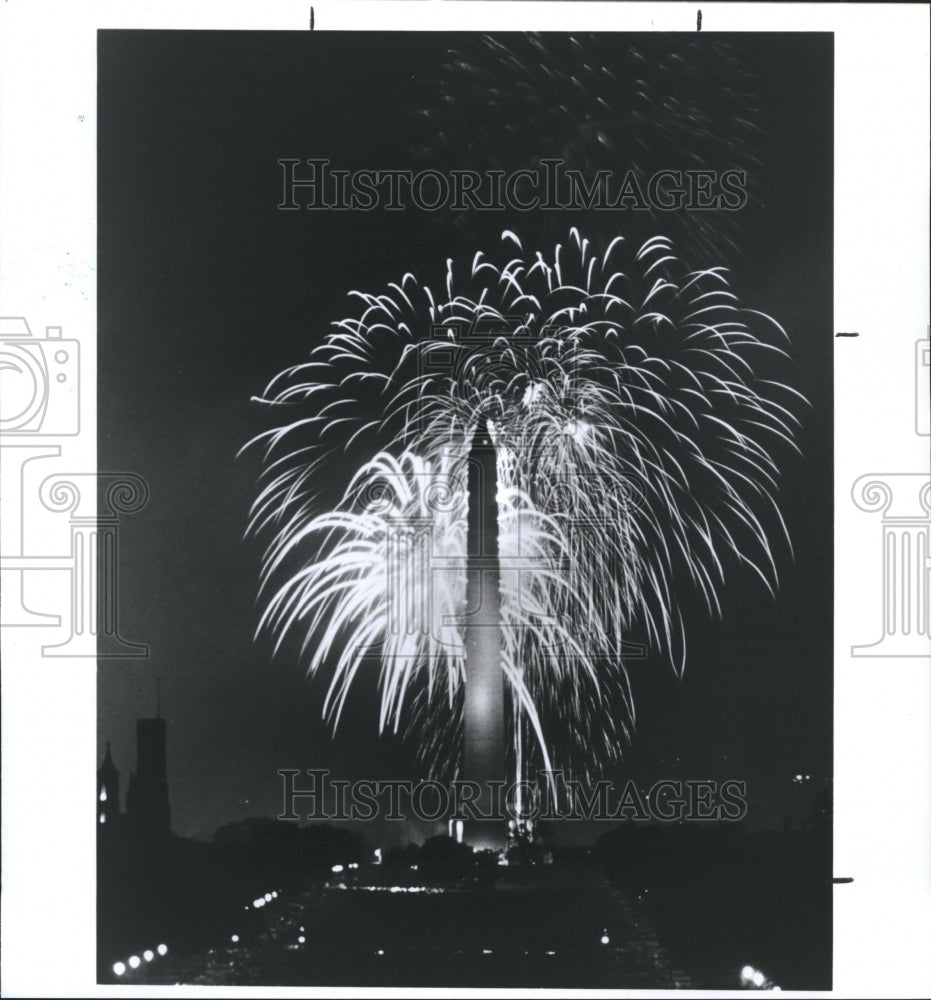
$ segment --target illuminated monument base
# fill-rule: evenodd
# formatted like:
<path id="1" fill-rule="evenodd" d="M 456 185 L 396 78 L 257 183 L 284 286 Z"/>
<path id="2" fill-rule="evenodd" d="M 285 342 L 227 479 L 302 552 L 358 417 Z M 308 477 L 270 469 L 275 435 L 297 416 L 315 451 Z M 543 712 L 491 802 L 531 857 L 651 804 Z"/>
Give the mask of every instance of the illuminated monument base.
<path id="1" fill-rule="evenodd" d="M 483 850 L 504 851 L 507 846 L 507 831 L 505 822 L 501 819 L 489 820 L 477 820 L 469 819 L 464 822 L 463 842 L 474 849 Z"/>

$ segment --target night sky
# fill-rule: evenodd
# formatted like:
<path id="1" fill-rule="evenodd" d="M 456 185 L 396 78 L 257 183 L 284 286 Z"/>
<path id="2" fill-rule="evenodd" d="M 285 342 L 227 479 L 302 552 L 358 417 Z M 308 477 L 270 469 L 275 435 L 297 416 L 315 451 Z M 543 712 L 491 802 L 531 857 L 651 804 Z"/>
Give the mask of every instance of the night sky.
<path id="1" fill-rule="evenodd" d="M 147 509 L 120 522 L 120 628 L 125 639 L 150 645 L 149 659 L 100 661 L 98 692 L 100 757 L 108 738 L 124 784 L 135 759 L 135 718 L 154 714 L 157 676 L 168 726 L 168 776 L 174 832 L 204 839 L 226 821 L 281 812 L 279 768 L 330 768 L 338 777 L 420 777 L 413 748 L 397 736 L 377 736 L 375 686 L 357 685 L 335 739 L 320 717 L 324 682 L 307 680 L 290 649 L 272 659 L 268 640 L 253 641 L 260 545 L 243 537 L 259 471 L 258 452 L 236 453 L 253 435 L 269 426 L 261 407 L 251 401 L 282 368 L 302 361 L 345 310 L 349 289 L 379 289 L 410 269 L 440 281 L 447 252 L 436 253 L 437 220 L 416 212 L 280 212 L 280 157 L 320 157 L 351 169 L 409 166 L 413 149 L 428 138 L 415 115 L 453 37 L 439 34 L 103 32 L 99 34 L 98 469 L 144 475 L 152 493 Z M 720 623 L 688 613 L 688 662 L 681 682 L 661 661 L 631 664 L 639 731 L 623 765 L 608 778 L 736 778 L 748 782 L 749 826 L 781 828 L 784 816 L 804 817 L 815 789 L 790 783 L 797 771 L 828 779 L 832 752 L 832 43 L 830 35 L 737 36 L 758 76 L 770 129 L 763 209 L 747 208 L 745 254 L 733 264 L 733 285 L 745 306 L 774 315 L 789 332 L 796 361 L 792 383 L 812 401 L 799 442 L 805 458 L 787 464 L 783 506 L 796 557 L 781 559 L 782 589 L 777 602 L 748 574 L 732 573 Z M 481 225 L 504 228 L 500 219 L 485 218 Z M 402 825 L 386 835 L 404 841 Z"/>

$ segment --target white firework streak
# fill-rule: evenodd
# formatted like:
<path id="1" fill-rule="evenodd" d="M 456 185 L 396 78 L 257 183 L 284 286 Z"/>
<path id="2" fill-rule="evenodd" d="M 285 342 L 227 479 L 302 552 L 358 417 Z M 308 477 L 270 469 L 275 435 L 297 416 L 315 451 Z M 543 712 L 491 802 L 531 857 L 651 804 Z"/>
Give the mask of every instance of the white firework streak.
<path id="1" fill-rule="evenodd" d="M 680 674 L 685 665 L 685 644 L 678 595 L 694 588 L 715 615 L 728 562 L 749 567 L 775 595 L 778 580 L 774 539 L 789 540 L 778 504 L 778 455 L 794 445 L 800 394 L 784 383 L 756 373 L 785 354 L 786 331 L 763 313 L 741 308 L 721 267 L 689 272 L 662 236 L 633 249 L 616 236 L 599 255 L 575 228 L 550 254 L 526 253 L 513 232 L 502 235 L 503 262 L 479 252 L 463 267 L 449 260 L 442 295 L 407 274 L 381 294 L 350 293 L 361 305 L 358 315 L 339 321 L 308 363 L 283 372 L 268 387 L 264 401 L 295 416 L 255 440 L 264 445 L 267 470 L 252 513 L 251 531 L 270 535 L 260 585 L 266 601 L 260 625 L 278 637 L 302 632 L 308 672 L 331 672 L 325 711 L 335 726 L 366 658 L 377 655 L 382 727 L 414 729 L 423 756 L 438 772 L 458 769 L 464 675 L 461 619 L 465 600 L 467 516 L 466 458 L 475 428 L 488 421 L 497 449 L 504 673 L 511 696 L 511 726 L 521 770 L 562 767 L 586 774 L 620 757 L 631 736 L 635 714 L 621 643 L 636 624 Z M 334 509 L 320 510 L 319 481 L 330 480 L 359 452 L 365 453 Z M 417 560 L 400 524 L 430 526 L 428 573 Z M 407 601 L 400 626 L 396 601 Z"/>

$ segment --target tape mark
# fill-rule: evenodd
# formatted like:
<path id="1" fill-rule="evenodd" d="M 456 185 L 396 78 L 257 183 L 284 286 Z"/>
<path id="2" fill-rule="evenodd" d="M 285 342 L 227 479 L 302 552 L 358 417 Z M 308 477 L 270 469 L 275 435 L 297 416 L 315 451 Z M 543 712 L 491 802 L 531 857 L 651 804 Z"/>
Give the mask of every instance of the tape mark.
<path id="1" fill-rule="evenodd" d="M 858 337 L 860 333 L 856 332 L 839 332 L 835 334 L 835 338 L 846 337 Z"/>

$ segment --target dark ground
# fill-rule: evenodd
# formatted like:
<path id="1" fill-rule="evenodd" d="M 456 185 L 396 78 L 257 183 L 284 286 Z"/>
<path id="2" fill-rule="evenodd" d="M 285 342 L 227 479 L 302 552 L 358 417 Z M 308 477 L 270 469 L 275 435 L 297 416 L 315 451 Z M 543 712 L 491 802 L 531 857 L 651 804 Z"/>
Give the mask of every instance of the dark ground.
<path id="1" fill-rule="evenodd" d="M 715 827 L 623 827 L 603 837 L 595 848 L 553 849 L 551 865 L 528 853 L 525 863 L 502 866 L 442 837 L 386 855 L 384 864 L 371 864 L 372 851 L 345 831 L 264 820 L 233 825 L 211 845 L 177 841 L 147 853 L 142 872 L 128 853 L 118 863 L 112 851 L 100 867 L 99 974 L 100 982 L 260 985 L 665 988 L 737 988 L 741 968 L 750 963 L 783 988 L 830 989 L 831 965 L 829 840 L 819 828 L 749 837 L 738 824 Z M 113 965 L 164 941 L 170 954 L 114 977 Z M 276 897 L 257 909 L 252 901 L 274 890 Z"/>

